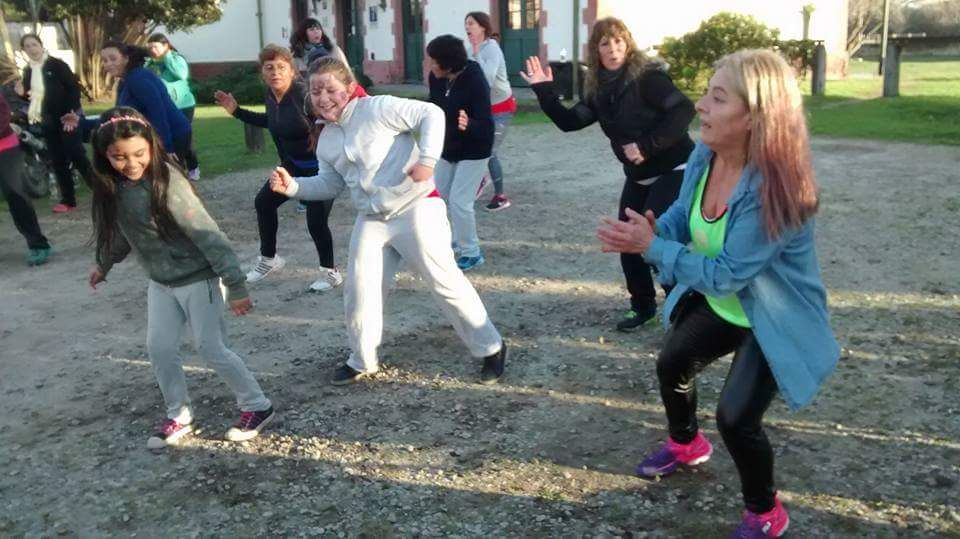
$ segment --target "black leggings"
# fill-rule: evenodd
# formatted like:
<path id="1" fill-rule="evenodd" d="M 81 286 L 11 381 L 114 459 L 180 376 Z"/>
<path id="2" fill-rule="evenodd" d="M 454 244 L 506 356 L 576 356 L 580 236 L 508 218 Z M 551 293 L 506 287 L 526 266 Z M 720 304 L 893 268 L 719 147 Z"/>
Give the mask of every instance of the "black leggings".
<path id="1" fill-rule="evenodd" d="M 41 249 L 50 247 L 47 238 L 42 234 L 32 202 L 25 192 L 23 184 L 24 164 L 22 149 L 16 147 L 0 152 L 0 191 L 7 202 L 10 213 L 16 228 L 24 237 L 30 249 Z"/>
<path id="2" fill-rule="evenodd" d="M 683 170 L 670 172 L 660 176 L 653 184 L 646 186 L 629 179 L 625 181 L 619 203 L 619 219 L 626 222 L 625 208 L 629 208 L 642 214 L 651 209 L 658 217 L 676 200 L 683 177 Z M 654 311 L 656 307 L 654 282 L 651 273 L 652 267 L 647 264 L 639 254 L 621 254 L 620 259 L 628 290 L 630 294 L 631 308 L 641 314 Z"/>
<path id="3" fill-rule="evenodd" d="M 276 254 L 276 242 L 278 227 L 278 208 L 284 203 L 290 199 L 285 195 L 272 191 L 268 180 L 256 195 L 255 202 L 260 239 L 260 252 L 263 257 L 273 258 Z M 332 235 L 328 223 L 328 218 L 333 205 L 333 199 L 322 201 L 305 201 L 307 226 L 316 248 L 321 266 L 329 268 L 334 268 L 333 243 Z M 299 171 L 287 168 L 291 175 L 307 176 L 315 174 L 307 171 Z"/>
<path id="4" fill-rule="evenodd" d="M 175 152 L 182 165 L 189 171 L 196 169 L 199 165 L 197 156 L 192 143 L 192 126 L 194 114 L 194 106 L 181 110 L 191 125 L 191 130 L 186 134 L 174 139 Z"/>
<path id="5" fill-rule="evenodd" d="M 70 206 L 76 206 L 76 200 L 74 178 L 69 167 L 71 163 L 89 185 L 92 169 L 83 145 L 80 130 L 65 132 L 59 123 L 55 124 L 42 124 L 42 132 L 54 170 L 60 194 L 60 202 Z"/>
<path id="6" fill-rule="evenodd" d="M 740 475 L 743 498 L 747 509 L 756 513 L 768 512 L 774 505 L 773 451 L 762 427 L 762 418 L 778 390 L 767 362 L 751 330 L 730 324 L 714 313 L 701 294 L 691 293 L 678 304 L 675 317 L 657 361 L 657 371 L 662 399 L 666 409 L 670 435 L 678 443 L 690 443 L 699 429 L 696 416 L 697 398 L 695 375 L 714 360 L 731 352 L 735 352 L 731 367 L 720 395 L 716 415 L 718 429 Z"/>

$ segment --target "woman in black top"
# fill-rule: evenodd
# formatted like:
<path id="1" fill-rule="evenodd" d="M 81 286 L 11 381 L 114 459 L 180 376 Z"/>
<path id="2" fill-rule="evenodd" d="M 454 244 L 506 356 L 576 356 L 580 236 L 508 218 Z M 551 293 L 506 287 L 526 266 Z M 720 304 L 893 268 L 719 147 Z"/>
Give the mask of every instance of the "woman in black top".
<path id="1" fill-rule="evenodd" d="M 241 108 L 231 94 L 219 90 L 215 91 L 215 99 L 226 111 L 243 122 L 268 129 L 276 146 L 282 166 L 294 176 L 314 176 L 317 172 L 317 162 L 311 138 L 312 119 L 303 110 L 308 91 L 295 68 L 293 57 L 288 49 L 274 45 L 269 45 L 260 52 L 261 75 L 268 88 L 265 97 L 266 113 L 257 113 Z M 283 267 L 286 261 L 276 253 L 276 238 L 278 227 L 278 208 L 289 198 L 270 189 L 269 182 L 265 182 L 255 200 L 260 239 L 260 255 L 257 262 L 247 275 L 247 282 L 258 282 L 273 271 Z M 326 291 L 342 284 L 342 276 L 334 265 L 332 234 L 327 223 L 333 201 L 306 202 L 306 214 L 308 229 L 316 247 L 320 261 L 320 277 L 308 287 L 313 291 Z"/>
<path id="2" fill-rule="evenodd" d="M 444 146 L 441 157 L 433 171 L 437 189 L 448 205 L 455 253 L 458 267 L 463 271 L 468 271 L 484 263 L 478 236 L 474 208 L 477 190 L 488 169 L 494 138 L 494 125 L 490 108 L 490 89 L 479 63 L 468 61 L 463 41 L 453 35 L 443 35 L 431 40 L 426 49 L 431 72 L 429 76 L 429 99 L 444 111 L 446 119 Z"/>
<path id="3" fill-rule="evenodd" d="M 20 41 L 21 49 L 25 52 L 29 60 L 22 77 L 22 88 L 18 88 L 19 94 L 30 97 L 30 106 L 28 110 L 28 119 L 31 124 L 39 124 L 53 163 L 61 199 L 52 209 L 57 213 L 65 213 L 77 208 L 73 176 L 69 167 L 71 163 L 87 182 L 92 168 L 83 147 L 79 130 L 67 132 L 62 129 L 61 116 L 80 110 L 81 88 L 74 74 L 66 63 L 47 54 L 39 37 L 33 34 L 25 34 Z"/>
<path id="4" fill-rule="evenodd" d="M 542 68 L 538 57 L 527 59 L 527 71 L 521 74 L 535 92 L 542 109 L 562 131 L 576 131 L 599 121 L 604 134 L 609 138 L 613 152 L 622 163 L 626 178 L 619 203 L 619 219 L 626 220 L 624 210 L 628 207 L 640 213 L 650 210 L 659 215 L 676 199 L 683 176 L 683 168 L 694 145 L 688 133 L 688 127 L 695 114 L 693 103 L 680 92 L 659 65 L 649 61 L 638 48 L 623 21 L 612 17 L 599 20 L 593 28 L 588 46 L 588 71 L 585 81 L 583 99 L 569 110 L 562 105 L 552 83 L 552 70 Z M 621 262 L 631 299 L 631 308 L 616 327 L 623 332 L 635 329 L 654 317 L 656 312 L 655 291 L 650 268 L 639 254 L 621 254 Z"/>

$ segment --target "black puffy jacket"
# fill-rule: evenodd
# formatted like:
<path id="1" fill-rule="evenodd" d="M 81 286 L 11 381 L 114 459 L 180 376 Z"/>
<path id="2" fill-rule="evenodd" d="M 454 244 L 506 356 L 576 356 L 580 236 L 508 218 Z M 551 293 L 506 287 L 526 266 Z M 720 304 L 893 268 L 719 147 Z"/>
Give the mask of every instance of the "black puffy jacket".
<path id="1" fill-rule="evenodd" d="M 626 67 L 614 72 L 602 73 L 603 77 L 595 94 L 568 109 L 562 105 L 552 82 L 539 83 L 532 86 L 542 109 L 562 131 L 579 130 L 598 121 L 604 133 L 610 140 L 612 150 L 622 163 L 627 179 L 641 180 L 661 175 L 686 162 L 694 144 L 688 133 L 688 127 L 695 114 L 693 103 L 679 91 L 665 72 L 651 64 L 632 79 Z M 626 159 L 622 146 L 635 142 L 645 159 L 639 166 Z"/>

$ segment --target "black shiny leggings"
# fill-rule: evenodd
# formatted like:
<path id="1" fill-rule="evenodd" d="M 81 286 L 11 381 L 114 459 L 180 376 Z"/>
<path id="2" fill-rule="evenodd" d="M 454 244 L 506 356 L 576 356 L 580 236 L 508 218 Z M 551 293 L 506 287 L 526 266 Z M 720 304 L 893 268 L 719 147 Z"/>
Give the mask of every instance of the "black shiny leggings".
<path id="1" fill-rule="evenodd" d="M 627 179 L 624 184 L 620 199 L 618 216 L 620 220 L 627 220 L 624 208 L 628 207 L 642 215 L 647 210 L 652 210 L 656 216 L 660 215 L 676 200 L 683 177 L 683 170 L 669 172 L 660 176 L 652 185 L 646 186 Z M 645 262 L 641 254 L 620 254 L 621 265 L 631 299 L 631 308 L 641 314 L 654 311 L 656 307 L 654 281 L 651 273 L 652 267 Z"/>
<path id="2" fill-rule="evenodd" d="M 716 415 L 718 429 L 740 475 L 743 499 L 748 510 L 758 513 L 769 511 L 774 505 L 773 451 L 762 427 L 762 418 L 777 392 L 777 386 L 766 360 L 751 330 L 733 325 L 717 316 L 710 308 L 702 295 L 693 293 L 685 297 L 675 310 L 675 317 L 657 361 L 657 371 L 662 399 L 666 409 L 670 435 L 678 443 L 689 443 L 696 435 L 698 428 L 696 415 L 697 399 L 695 377 L 698 372 L 721 356 L 734 352 L 732 364 L 719 397 Z"/>

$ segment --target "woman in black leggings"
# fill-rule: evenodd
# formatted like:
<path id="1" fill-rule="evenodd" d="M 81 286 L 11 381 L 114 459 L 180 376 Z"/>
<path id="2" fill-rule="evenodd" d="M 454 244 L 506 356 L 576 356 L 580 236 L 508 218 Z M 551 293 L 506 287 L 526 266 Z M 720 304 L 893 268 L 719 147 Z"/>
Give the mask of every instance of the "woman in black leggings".
<path id="1" fill-rule="evenodd" d="M 704 97 L 697 102 L 702 140 L 690 156 L 678 200 L 659 218 L 627 209 L 627 222 L 606 218 L 597 233 L 604 251 L 639 254 L 659 270 L 661 280 L 675 285 L 666 301 L 665 316 L 670 328 L 656 365 L 669 432 L 668 440 L 637 465 L 637 474 L 649 478 L 668 475 L 681 466 L 699 465 L 709 459 L 714 448 L 698 426 L 696 374 L 716 359 L 732 352 L 734 358 L 719 398 L 716 415 L 718 429 L 739 473 L 745 512 L 733 538 L 780 537 L 790 521 L 774 487 L 774 455 L 761 421 L 777 393 L 795 410 L 811 402 L 819 386 L 836 366 L 840 350 L 831 330 L 815 247 L 814 218 L 818 203 L 802 101 L 792 69 L 777 53 L 765 50 L 746 50 L 721 58 Z"/>
<path id="2" fill-rule="evenodd" d="M 46 237 L 42 234 L 34 208 L 23 187 L 24 160 L 18 137 L 11 127 L 11 110 L 6 99 L 0 93 L 0 192 L 6 201 L 15 226 L 27 242 L 29 253 L 27 259 L 28 265 L 35 266 L 45 264 L 51 254 L 51 247 Z"/>
<path id="3" fill-rule="evenodd" d="M 312 120 L 306 115 L 304 108 L 307 91 L 295 68 L 293 56 L 288 49 L 274 45 L 269 45 L 260 52 L 261 75 L 268 88 L 266 94 L 266 113 L 257 113 L 239 107 L 232 95 L 218 90 L 215 94 L 216 101 L 229 113 L 240 120 L 269 130 L 277 149 L 283 167 L 295 176 L 314 176 L 317 172 L 317 163 L 311 139 Z M 258 282 L 287 262 L 277 254 L 276 241 L 278 226 L 278 208 L 290 198 L 271 190 L 267 181 L 257 195 L 255 201 L 260 238 L 260 254 L 252 269 L 247 274 L 247 282 Z M 313 291 L 326 291 L 340 285 L 343 279 L 334 264 L 332 235 L 328 225 L 328 217 L 334 201 L 306 202 L 306 216 L 308 229 L 314 241 L 320 262 L 320 277 L 308 287 Z"/>
<path id="4" fill-rule="evenodd" d="M 673 83 L 660 65 L 649 61 L 637 47 L 627 27 L 621 20 L 612 17 L 597 21 L 591 32 L 588 48 L 588 67 L 583 99 L 569 110 L 562 105 L 552 83 L 550 67 L 542 68 L 538 58 L 532 56 L 527 62 L 527 71 L 521 74 L 535 92 L 542 109 L 562 131 L 576 131 L 598 122 L 610 142 L 612 150 L 621 163 L 626 177 L 620 199 L 620 220 L 626 220 L 624 209 L 651 210 L 658 215 L 670 205 L 676 197 L 683 174 L 682 170 L 694 145 L 687 132 L 694 113 L 693 104 Z M 639 255 L 621 254 L 621 263 L 630 297 L 630 308 L 616 326 L 619 331 L 630 331 L 653 319 L 656 313 L 656 294 L 650 268 Z"/>

